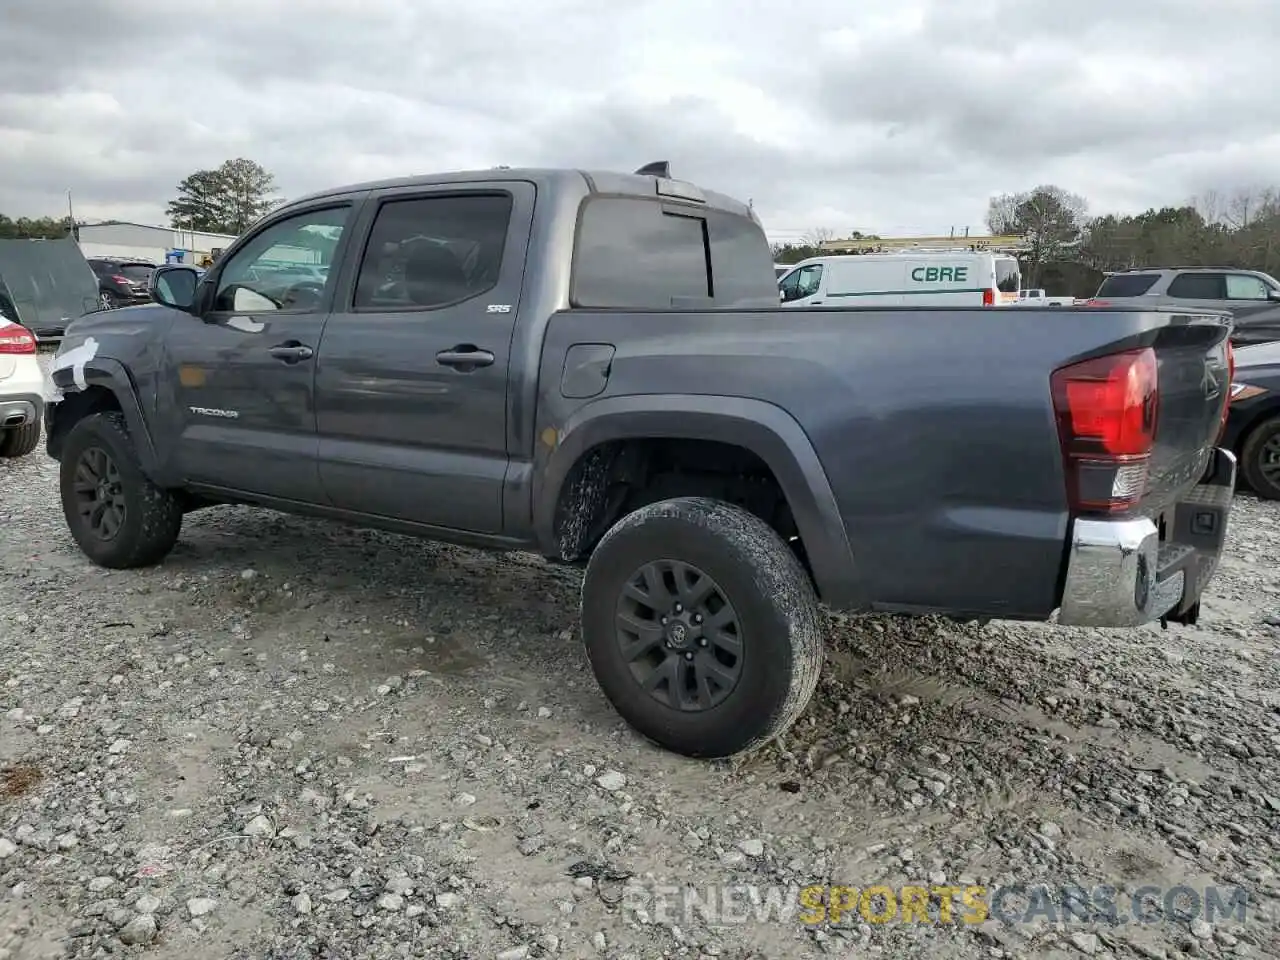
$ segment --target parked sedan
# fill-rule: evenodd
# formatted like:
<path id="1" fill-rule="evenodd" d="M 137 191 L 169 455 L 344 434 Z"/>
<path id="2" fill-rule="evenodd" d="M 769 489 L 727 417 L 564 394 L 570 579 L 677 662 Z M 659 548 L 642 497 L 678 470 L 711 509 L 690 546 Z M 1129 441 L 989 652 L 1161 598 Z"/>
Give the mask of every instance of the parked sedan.
<path id="1" fill-rule="evenodd" d="M 39 445 L 44 402 L 44 376 L 38 362 L 36 338 L 29 330 L 0 313 L 0 458 L 17 458 L 32 453 Z"/>
<path id="2" fill-rule="evenodd" d="M 149 282 L 156 265 L 147 261 L 110 258 L 91 258 L 87 261 L 98 279 L 100 300 L 103 310 L 150 301 Z"/>
<path id="3" fill-rule="evenodd" d="M 1235 357 L 1235 370 L 1231 387 L 1231 398 L 1226 431 L 1221 444 L 1235 452 L 1239 462 L 1239 475 L 1243 483 L 1259 496 L 1268 499 L 1280 499 L 1280 341 L 1236 348 Z"/>

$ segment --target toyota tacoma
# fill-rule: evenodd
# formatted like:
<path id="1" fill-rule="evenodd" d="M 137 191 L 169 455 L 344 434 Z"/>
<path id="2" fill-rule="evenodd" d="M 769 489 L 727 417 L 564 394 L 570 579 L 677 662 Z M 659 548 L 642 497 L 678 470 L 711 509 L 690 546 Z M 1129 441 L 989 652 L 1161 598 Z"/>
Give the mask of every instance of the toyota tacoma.
<path id="1" fill-rule="evenodd" d="M 1230 316 L 1144 309 L 780 308 L 768 240 L 749 205 L 674 178 L 663 162 L 627 173 L 498 169 L 359 184 L 316 194 L 272 210 L 200 277 L 190 266 L 160 266 L 151 279 L 152 304 L 89 315 L 72 323 L 52 365 L 54 397 L 47 407 L 47 453 L 60 462 L 61 500 L 71 535 L 92 562 L 116 569 L 158 564 L 174 545 L 187 512 L 218 503 L 250 504 L 483 548 L 528 551 L 585 568 L 579 616 L 594 676 L 623 719 L 655 743 L 690 756 L 721 757 L 756 748 L 786 730 L 811 698 L 823 659 L 823 604 L 833 609 L 1034 620 L 1103 627 L 1194 621 L 1225 540 L 1236 459 L 1219 445 L 1231 380 Z"/>

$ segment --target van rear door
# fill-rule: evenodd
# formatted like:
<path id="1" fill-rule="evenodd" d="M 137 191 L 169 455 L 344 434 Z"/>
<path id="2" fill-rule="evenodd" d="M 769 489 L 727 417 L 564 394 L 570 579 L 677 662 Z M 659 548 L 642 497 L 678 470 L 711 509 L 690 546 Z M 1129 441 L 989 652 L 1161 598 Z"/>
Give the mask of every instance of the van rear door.
<path id="1" fill-rule="evenodd" d="M 993 256 L 996 293 L 996 303 L 1001 306 L 1017 302 L 1019 291 L 1022 287 L 1022 280 L 1019 263 L 1015 257 L 1004 255 Z"/>

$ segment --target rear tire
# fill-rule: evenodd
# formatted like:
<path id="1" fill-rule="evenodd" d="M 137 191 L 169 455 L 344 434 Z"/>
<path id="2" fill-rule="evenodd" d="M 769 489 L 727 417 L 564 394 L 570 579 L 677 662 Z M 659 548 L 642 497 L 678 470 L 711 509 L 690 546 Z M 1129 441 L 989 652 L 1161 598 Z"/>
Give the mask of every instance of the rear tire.
<path id="1" fill-rule="evenodd" d="M 39 444 L 41 436 L 41 426 L 38 420 L 20 427 L 4 428 L 0 430 L 0 458 L 16 458 L 26 456 L 35 450 Z"/>
<path id="2" fill-rule="evenodd" d="M 75 424 L 65 440 L 60 466 L 61 499 L 65 520 L 74 539 L 88 558 L 100 566 L 118 570 L 155 565 L 170 552 L 180 532 L 183 515 L 180 499 L 175 493 L 157 486 L 142 472 L 123 414 L 116 412 L 94 413 Z"/>
<path id="3" fill-rule="evenodd" d="M 1241 449 L 1240 470 L 1250 489 L 1261 498 L 1280 501 L 1280 417 L 1273 417 L 1252 429 Z"/>
<path id="4" fill-rule="evenodd" d="M 582 587 L 582 629 L 588 656 L 600 687 L 623 719 L 643 736 L 665 748 L 690 757 L 717 758 L 757 749 L 787 730 L 805 708 L 816 687 L 823 660 L 822 615 L 809 577 L 788 545 L 761 519 L 739 508 L 708 498 L 677 498 L 650 504 L 625 516 L 606 533 L 590 557 Z"/>

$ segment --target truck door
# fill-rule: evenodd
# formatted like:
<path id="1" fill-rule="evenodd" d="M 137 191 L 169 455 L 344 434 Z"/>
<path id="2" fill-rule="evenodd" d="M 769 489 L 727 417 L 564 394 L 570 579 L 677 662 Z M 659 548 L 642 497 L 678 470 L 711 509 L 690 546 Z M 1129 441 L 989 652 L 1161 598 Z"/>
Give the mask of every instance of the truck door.
<path id="1" fill-rule="evenodd" d="M 300 210 L 295 207 L 268 221 L 245 239 L 205 280 L 213 286 L 202 317 L 182 313 L 174 319 L 164 343 L 167 359 L 156 418 L 160 431 L 173 438 L 176 467 L 187 482 L 304 502 L 323 502 L 317 472 L 314 388 L 315 360 L 335 286 L 336 274 L 359 197 L 327 199 Z"/>
<path id="2" fill-rule="evenodd" d="M 480 533 L 500 533 L 503 525 L 502 496 L 507 466 L 508 369 L 534 206 L 534 186 L 526 182 L 497 182 L 479 185 L 394 188 L 373 193 L 361 219 L 362 251 L 353 286 L 344 304 L 335 308 L 320 345 L 316 405 L 321 483 L 332 505 L 355 512 Z"/>

